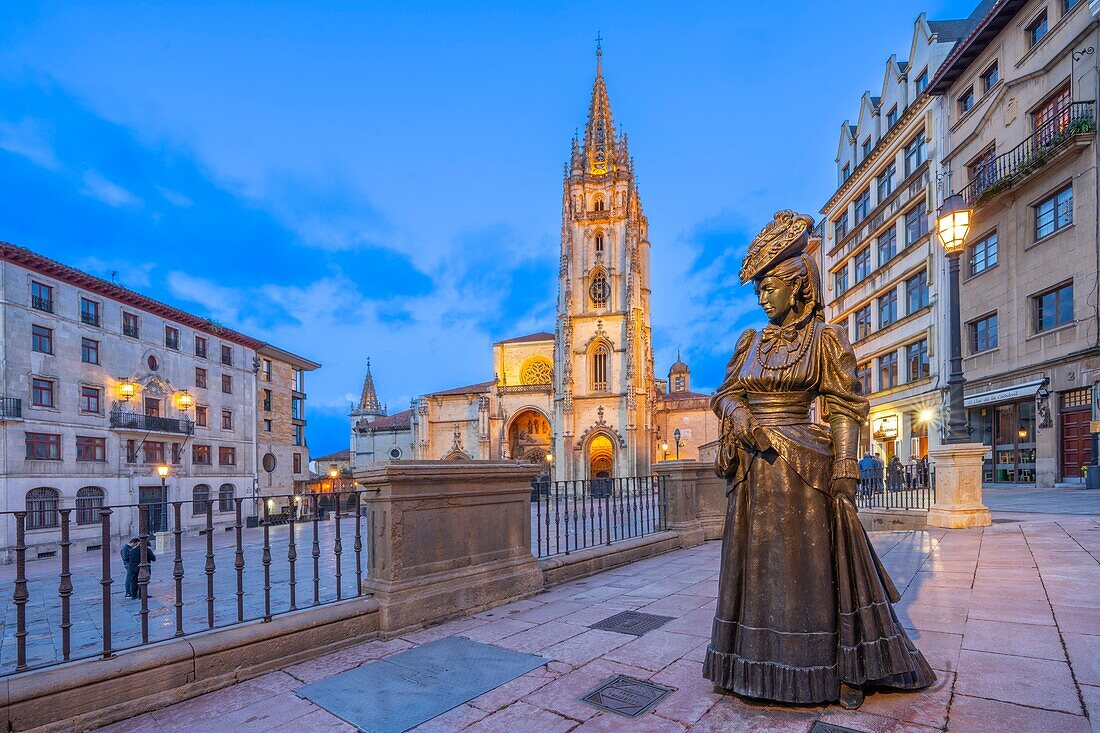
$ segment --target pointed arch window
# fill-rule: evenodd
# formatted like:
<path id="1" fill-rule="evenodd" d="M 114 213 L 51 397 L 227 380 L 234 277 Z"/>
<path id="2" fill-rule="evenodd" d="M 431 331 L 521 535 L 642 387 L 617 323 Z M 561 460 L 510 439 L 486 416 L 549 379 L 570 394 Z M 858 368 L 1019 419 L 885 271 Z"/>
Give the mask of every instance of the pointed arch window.
<path id="1" fill-rule="evenodd" d="M 606 273 L 602 269 L 596 271 L 592 278 L 590 289 L 590 294 L 593 305 L 598 308 L 605 307 L 608 303 L 611 292 L 611 287 L 607 279 Z"/>
<path id="2" fill-rule="evenodd" d="M 599 256 L 604 253 L 604 237 L 602 233 L 595 236 L 595 253 Z"/>
<path id="3" fill-rule="evenodd" d="M 599 343 L 592 352 L 591 363 L 592 387 L 593 391 L 608 391 L 610 351 L 606 343 Z"/>
<path id="4" fill-rule="evenodd" d="M 594 201 L 594 211 L 601 212 L 605 210 L 605 205 L 604 200 L 601 196 L 597 196 Z"/>

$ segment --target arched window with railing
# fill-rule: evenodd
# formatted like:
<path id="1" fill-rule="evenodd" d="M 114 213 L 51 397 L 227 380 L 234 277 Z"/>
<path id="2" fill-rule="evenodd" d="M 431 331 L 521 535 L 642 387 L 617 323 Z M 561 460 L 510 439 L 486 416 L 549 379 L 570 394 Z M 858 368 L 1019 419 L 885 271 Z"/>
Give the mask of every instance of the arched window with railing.
<path id="1" fill-rule="evenodd" d="M 609 382 L 610 350 L 607 344 L 601 342 L 591 351 L 591 385 L 593 391 L 607 391 Z"/>
<path id="2" fill-rule="evenodd" d="M 234 485 L 228 483 L 220 485 L 218 497 L 219 512 L 230 512 L 234 510 L 234 503 L 235 489 Z"/>
<path id="3" fill-rule="evenodd" d="M 607 306 L 611 293 L 611 287 L 606 272 L 602 269 L 598 269 L 592 274 L 589 290 L 591 300 L 594 307 L 601 308 Z"/>
<path id="4" fill-rule="evenodd" d="M 76 497 L 76 524 L 81 525 L 91 525 L 100 522 L 100 513 L 105 503 L 105 490 L 99 487 L 87 486 L 78 490 Z"/>
<path id="5" fill-rule="evenodd" d="M 210 486 L 205 484 L 196 484 L 192 491 L 192 516 L 198 516 L 205 515 L 207 510 L 207 504 L 210 500 L 211 490 Z"/>
<path id="6" fill-rule="evenodd" d="M 29 490 L 26 496 L 26 529 L 30 530 L 53 528 L 59 526 L 58 511 L 60 500 L 60 493 L 57 489 L 46 487 L 40 487 Z"/>
<path id="7" fill-rule="evenodd" d="M 594 210 L 597 212 L 601 212 L 605 210 L 605 205 L 604 200 L 602 196 L 596 196 L 594 200 Z"/>

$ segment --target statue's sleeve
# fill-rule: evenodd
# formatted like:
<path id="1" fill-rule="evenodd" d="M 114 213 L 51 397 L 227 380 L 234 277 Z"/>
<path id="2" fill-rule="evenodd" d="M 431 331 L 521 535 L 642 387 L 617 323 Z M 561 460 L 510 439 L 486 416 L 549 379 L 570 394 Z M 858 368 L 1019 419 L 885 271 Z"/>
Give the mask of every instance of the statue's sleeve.
<path id="1" fill-rule="evenodd" d="M 711 408 L 720 419 L 736 407 L 742 404 L 745 390 L 739 379 L 740 372 L 748 353 L 756 333 L 755 329 L 746 329 L 741 336 L 738 341 L 733 354 L 727 365 L 725 378 L 723 384 L 711 399 Z"/>
<path id="2" fill-rule="evenodd" d="M 820 393 L 823 399 L 824 417 L 831 427 L 835 455 L 833 473 L 833 478 L 859 479 L 860 475 L 857 460 L 859 430 L 869 413 L 869 402 L 862 392 L 862 388 L 856 374 L 856 362 L 854 352 L 842 327 L 830 324 L 822 328 Z"/>

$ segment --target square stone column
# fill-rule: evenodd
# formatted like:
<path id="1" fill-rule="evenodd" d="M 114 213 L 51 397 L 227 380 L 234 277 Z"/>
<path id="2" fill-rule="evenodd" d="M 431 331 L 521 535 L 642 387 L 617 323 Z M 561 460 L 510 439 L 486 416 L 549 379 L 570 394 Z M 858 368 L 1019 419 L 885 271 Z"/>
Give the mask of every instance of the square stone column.
<path id="1" fill-rule="evenodd" d="M 503 602 L 528 596 L 543 589 L 543 575 L 531 550 L 530 480 L 543 469 L 539 465 L 500 461 L 405 461 L 381 465 L 356 474 L 357 481 L 367 490 L 364 501 L 368 525 L 368 576 L 363 587 L 379 602 L 380 628 L 385 635 L 424 624 L 478 611 Z"/>
<path id="2" fill-rule="evenodd" d="M 681 547 L 688 547 L 700 544 L 706 539 L 705 532 L 697 516 L 698 498 L 697 491 L 700 475 L 700 469 L 706 465 L 698 460 L 676 460 L 654 463 L 653 471 L 665 482 L 667 530 L 680 534 Z"/>
<path id="3" fill-rule="evenodd" d="M 988 509 L 982 502 L 982 474 L 983 458 L 990 448 L 982 444 L 970 443 L 942 445 L 929 451 L 929 455 L 934 464 L 935 472 L 935 502 L 929 510 L 927 522 L 929 526 L 948 528 L 982 527 L 991 525 L 991 517 Z"/>

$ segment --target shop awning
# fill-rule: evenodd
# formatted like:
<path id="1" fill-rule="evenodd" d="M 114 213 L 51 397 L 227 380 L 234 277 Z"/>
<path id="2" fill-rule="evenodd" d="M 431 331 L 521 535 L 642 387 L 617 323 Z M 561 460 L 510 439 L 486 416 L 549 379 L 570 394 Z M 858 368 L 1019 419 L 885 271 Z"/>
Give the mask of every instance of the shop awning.
<path id="1" fill-rule="evenodd" d="M 965 407 L 971 407 L 1020 399 L 1034 396 L 1039 388 L 1046 381 L 1041 379 L 1034 381 L 967 396 L 963 399 Z"/>

